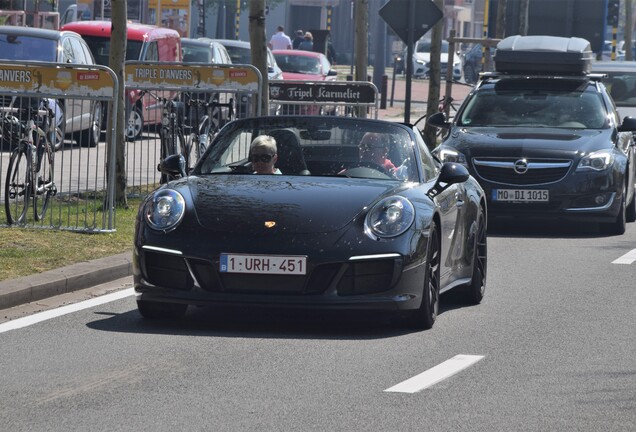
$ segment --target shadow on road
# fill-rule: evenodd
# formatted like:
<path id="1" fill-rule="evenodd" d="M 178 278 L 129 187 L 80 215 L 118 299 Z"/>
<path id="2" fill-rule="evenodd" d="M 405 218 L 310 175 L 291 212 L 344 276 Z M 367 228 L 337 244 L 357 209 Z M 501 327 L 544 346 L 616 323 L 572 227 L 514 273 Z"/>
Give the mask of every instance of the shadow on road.
<path id="1" fill-rule="evenodd" d="M 90 329 L 113 332 L 213 337 L 226 337 L 286 339 L 364 340 L 388 338 L 418 332 L 404 326 L 390 313 L 359 311 L 324 311 L 270 308 L 209 306 L 207 307 L 190 307 L 185 317 L 178 320 L 155 321 L 143 319 L 136 310 L 120 314 L 104 314 L 104 318 L 87 323 Z M 441 295 L 440 315 L 465 306 L 455 302 L 450 293 Z"/>
<path id="2" fill-rule="evenodd" d="M 543 238 L 585 238 L 608 237 L 609 235 L 600 232 L 598 224 L 594 223 L 576 222 L 560 220 L 528 220 L 517 218 L 497 218 L 488 220 L 488 237 L 510 237 Z"/>

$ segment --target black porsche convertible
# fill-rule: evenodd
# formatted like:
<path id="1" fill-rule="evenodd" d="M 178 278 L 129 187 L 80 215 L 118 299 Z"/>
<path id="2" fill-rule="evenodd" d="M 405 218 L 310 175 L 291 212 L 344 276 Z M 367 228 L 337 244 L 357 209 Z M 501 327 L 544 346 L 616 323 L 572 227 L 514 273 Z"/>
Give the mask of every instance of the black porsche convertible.
<path id="1" fill-rule="evenodd" d="M 441 163 L 432 157 L 417 129 L 398 123 L 377 120 L 335 117 L 276 116 L 235 120 L 223 128 L 190 173 L 186 173 L 181 155 L 168 156 L 158 168 L 172 180 L 152 192 L 139 207 L 134 248 L 134 282 L 138 309 L 145 318 L 177 318 L 184 315 L 188 305 L 245 305 L 335 309 L 359 309 L 393 311 L 412 328 L 429 329 L 436 320 L 441 292 L 453 289 L 469 304 L 478 304 L 485 294 L 487 267 L 487 207 L 483 190 L 460 163 Z M 253 139 L 266 134 L 276 142 L 276 174 L 255 174 L 255 165 L 262 156 L 250 154 Z"/>

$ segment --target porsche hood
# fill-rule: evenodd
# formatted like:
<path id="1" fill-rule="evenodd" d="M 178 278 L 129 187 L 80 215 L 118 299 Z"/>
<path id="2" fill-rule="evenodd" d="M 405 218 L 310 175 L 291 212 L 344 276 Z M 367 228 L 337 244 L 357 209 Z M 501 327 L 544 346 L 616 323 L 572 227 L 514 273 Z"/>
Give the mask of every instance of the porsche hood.
<path id="1" fill-rule="evenodd" d="M 199 224 L 206 229 L 228 233 L 252 234 L 257 235 L 262 232 L 267 224 L 275 226 L 277 231 L 289 234 L 301 234 L 331 232 L 341 229 L 356 218 L 366 207 L 373 205 L 378 198 L 392 194 L 400 184 L 393 185 L 378 181 L 359 179 L 322 179 L 283 176 L 233 175 L 219 175 L 211 177 L 189 177 L 187 183 Z"/>

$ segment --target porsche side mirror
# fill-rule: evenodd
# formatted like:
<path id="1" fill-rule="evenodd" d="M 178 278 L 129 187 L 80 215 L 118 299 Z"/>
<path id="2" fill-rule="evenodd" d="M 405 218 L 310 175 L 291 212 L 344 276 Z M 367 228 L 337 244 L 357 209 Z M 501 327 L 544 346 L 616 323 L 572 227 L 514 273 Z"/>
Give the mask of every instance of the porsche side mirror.
<path id="1" fill-rule="evenodd" d="M 626 116 L 623 120 L 622 124 L 618 127 L 618 131 L 621 132 L 627 132 L 629 131 L 636 132 L 636 118 L 630 117 L 631 116 Z"/>
<path id="2" fill-rule="evenodd" d="M 427 192 L 427 196 L 432 199 L 453 184 L 462 183 L 468 180 L 469 176 L 469 172 L 465 166 L 457 163 L 447 162 L 442 165 L 437 181 L 433 187 Z"/>
<path id="3" fill-rule="evenodd" d="M 439 112 L 432 115 L 427 119 L 426 124 L 438 128 L 445 129 L 449 129 L 451 125 L 450 123 L 446 121 L 446 118 L 444 113 L 443 112 Z"/>
<path id="4" fill-rule="evenodd" d="M 158 170 L 170 178 L 175 179 L 180 177 L 184 177 L 187 175 L 185 171 L 185 158 L 179 154 L 174 154 L 176 155 L 171 155 L 162 160 L 158 166 Z"/>

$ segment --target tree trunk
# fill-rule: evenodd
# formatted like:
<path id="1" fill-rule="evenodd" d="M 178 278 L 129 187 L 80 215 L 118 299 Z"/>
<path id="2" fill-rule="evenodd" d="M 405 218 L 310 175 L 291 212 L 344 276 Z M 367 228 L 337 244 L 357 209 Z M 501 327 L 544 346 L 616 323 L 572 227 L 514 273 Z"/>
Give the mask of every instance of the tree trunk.
<path id="1" fill-rule="evenodd" d="M 633 26 L 632 0 L 625 0 L 625 28 L 624 32 L 625 44 L 624 43 L 625 60 L 629 61 L 634 60 L 633 55 L 633 46 L 632 42 Z"/>
<path id="2" fill-rule="evenodd" d="M 251 50 L 252 64 L 261 72 L 263 85 L 260 97 L 261 116 L 269 114 L 269 88 L 267 60 L 267 52 L 265 30 L 265 0 L 250 0 L 249 7 L 249 30 Z M 257 107 L 252 107 L 253 110 Z"/>
<path id="3" fill-rule="evenodd" d="M 432 28 L 431 41 L 431 46 L 429 70 L 429 89 L 426 110 L 427 118 L 439 111 L 439 106 L 441 82 L 441 68 L 440 64 L 443 27 L 443 20 L 441 20 Z M 424 136 L 426 144 L 431 150 L 435 148 L 437 144 L 436 128 L 426 125 L 424 129 Z M 435 4 L 442 10 L 444 10 L 444 4 L 443 0 L 434 0 Z M 452 68 L 451 63 L 446 66 Z"/>
<path id="4" fill-rule="evenodd" d="M 127 201 L 125 161 L 125 150 L 126 106 L 124 86 L 124 65 L 126 49 L 127 33 L 127 0 L 111 0 L 111 22 L 112 28 L 109 58 L 109 66 L 115 74 L 119 82 L 118 92 L 116 96 L 119 108 L 116 119 L 113 115 L 112 104 L 108 110 L 107 142 L 109 146 L 111 142 L 111 134 L 114 133 L 116 150 L 115 161 L 108 161 L 109 165 L 115 162 L 115 205 L 127 207 Z"/>
<path id="5" fill-rule="evenodd" d="M 521 0 L 520 5 L 519 29 L 519 34 L 525 37 L 528 33 L 528 26 L 529 28 L 528 20 L 529 4 L 529 0 Z"/>
<path id="6" fill-rule="evenodd" d="M 355 0 L 354 16 L 355 40 L 355 81 L 368 81 L 368 8 L 369 0 Z M 358 117 L 366 117 L 366 107 L 358 107 Z"/>
<path id="7" fill-rule="evenodd" d="M 498 3 L 496 22 L 496 38 L 503 39 L 505 35 L 505 27 L 506 5 L 506 0 L 499 0 Z"/>

